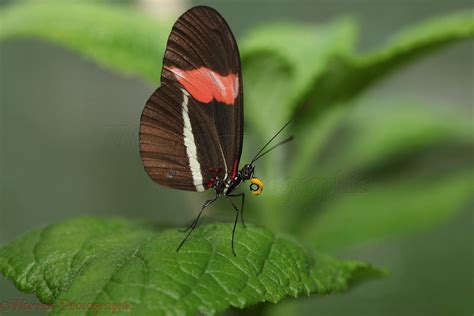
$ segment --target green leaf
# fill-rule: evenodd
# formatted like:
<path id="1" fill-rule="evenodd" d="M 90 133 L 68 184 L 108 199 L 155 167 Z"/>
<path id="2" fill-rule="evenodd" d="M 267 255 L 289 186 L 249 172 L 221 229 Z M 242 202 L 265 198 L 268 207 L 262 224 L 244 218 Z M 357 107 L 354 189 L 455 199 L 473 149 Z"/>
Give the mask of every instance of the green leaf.
<path id="1" fill-rule="evenodd" d="M 254 88 L 255 82 L 259 83 L 257 92 L 251 92 L 246 98 L 248 111 L 256 110 L 248 117 L 255 121 L 257 126 L 270 115 L 277 124 L 286 120 L 291 116 L 296 116 L 300 124 L 309 125 L 324 111 L 336 104 L 351 105 L 345 101 L 353 97 L 388 74 L 407 63 L 430 53 L 453 42 L 472 37 L 474 33 L 474 23 L 471 10 L 432 19 L 418 25 L 409 27 L 397 35 L 384 47 L 371 53 L 359 55 L 354 53 L 357 36 L 357 28 L 354 22 L 347 19 L 323 25 L 281 24 L 265 25 L 252 31 L 240 42 L 244 67 L 244 77 L 248 86 Z M 300 113 L 303 108 L 307 109 L 304 113 Z M 263 126 L 268 127 L 268 121 Z"/>
<path id="2" fill-rule="evenodd" d="M 413 155 L 437 146 L 449 146 L 453 144 L 464 145 L 474 145 L 474 138 L 471 132 L 471 122 L 458 113 L 453 113 L 426 105 L 416 100 L 404 100 L 399 98 L 389 101 L 373 100 L 365 98 L 346 107 L 352 107 L 351 112 L 336 108 L 319 124 L 310 130 L 311 137 L 303 135 L 298 147 L 300 151 L 295 157 L 290 174 L 302 178 L 310 169 L 322 177 L 337 174 L 355 173 L 372 168 L 380 168 L 383 163 L 388 164 L 407 156 Z M 323 140 L 318 141 L 316 135 L 323 134 Z M 329 154 L 324 152 L 331 150 Z"/>
<path id="3" fill-rule="evenodd" d="M 252 30 L 240 41 L 245 87 L 252 87 L 245 90 L 247 116 L 254 128 L 263 127 L 259 134 L 265 135 L 277 129 L 291 116 L 295 105 L 302 93 L 312 82 L 312 78 L 325 70 L 328 62 L 333 56 L 343 54 L 350 54 L 355 43 L 357 27 L 352 20 L 346 19 L 323 25 L 316 25 L 291 23 L 270 24 Z M 273 120 L 264 120 L 270 116 Z M 262 120 L 266 123 L 261 124 Z"/>
<path id="4" fill-rule="evenodd" d="M 161 70 L 162 57 L 167 38 L 171 29 L 171 24 L 163 25 L 155 22 L 151 18 L 137 12 L 132 7 L 124 6 L 125 7 L 93 3 L 47 3 L 28 2 L 20 5 L 13 5 L 2 10 L 0 17 L 1 22 L 0 35 L 0 41 L 16 38 L 39 38 L 68 48 L 106 67 L 119 72 L 138 76 L 152 83 L 158 83 Z"/>
<path id="5" fill-rule="evenodd" d="M 306 87 L 306 91 L 301 93 L 301 97 L 297 103 L 302 106 L 297 108 L 296 112 L 305 106 L 309 109 L 300 117 L 301 121 L 309 124 L 313 123 L 315 118 L 321 114 L 325 109 L 337 103 L 348 105 L 344 101 L 351 99 L 371 85 L 403 65 L 454 42 L 469 38 L 474 35 L 474 21 L 472 17 L 474 10 L 465 11 L 431 19 L 416 26 L 411 26 L 394 36 L 387 46 L 375 52 L 358 56 L 345 54 L 335 56 L 323 71 L 315 74 L 311 85 Z"/>
<path id="6" fill-rule="evenodd" d="M 302 239 L 312 242 L 313 247 L 317 249 L 331 250 L 348 247 L 372 240 L 378 240 L 428 228 L 443 221 L 459 211 L 471 200 L 474 193 L 473 187 L 474 181 L 474 168 L 458 174 L 428 177 L 409 180 L 403 179 L 366 184 L 361 191 L 344 194 L 326 204 L 300 227 Z"/>
<path id="7" fill-rule="evenodd" d="M 293 240 L 283 235 L 276 235 L 264 229 L 255 227 L 239 228 L 236 235 L 236 257 L 232 255 L 230 247 L 231 224 L 204 225 L 198 228 L 179 253 L 175 248 L 184 235 L 172 229 L 158 232 L 153 227 L 118 219 L 107 220 L 88 217 L 84 217 L 49 226 L 42 230 L 32 232 L 0 249 L 0 271 L 22 291 L 35 293 L 42 302 L 51 303 L 69 302 L 93 304 L 130 303 L 135 314 L 141 315 L 215 313 L 223 311 L 231 306 L 242 308 L 266 301 L 277 302 L 288 296 L 326 294 L 347 289 L 349 285 L 373 277 L 382 276 L 382 272 L 364 263 L 348 261 L 342 262 L 324 255 L 309 256 L 305 250 Z M 61 312 L 57 307 L 54 313 Z"/>
<path id="8" fill-rule="evenodd" d="M 319 249 L 331 250 L 356 244 L 370 240 L 385 238 L 433 226 L 460 211 L 474 193 L 472 188 L 474 167 L 470 158 L 474 145 L 470 121 L 457 114 L 431 108 L 412 101 L 373 102 L 366 99 L 355 106 L 353 111 L 336 111 L 331 118 L 320 122 L 331 122 L 326 129 L 321 125 L 325 141 L 319 148 L 318 152 L 302 158 L 297 156 L 292 170 L 294 177 L 289 179 L 290 186 L 300 181 L 306 184 L 283 194 L 279 201 L 291 200 L 294 208 L 299 213 L 292 218 L 304 220 L 285 219 L 286 230 L 295 232 Z"/>

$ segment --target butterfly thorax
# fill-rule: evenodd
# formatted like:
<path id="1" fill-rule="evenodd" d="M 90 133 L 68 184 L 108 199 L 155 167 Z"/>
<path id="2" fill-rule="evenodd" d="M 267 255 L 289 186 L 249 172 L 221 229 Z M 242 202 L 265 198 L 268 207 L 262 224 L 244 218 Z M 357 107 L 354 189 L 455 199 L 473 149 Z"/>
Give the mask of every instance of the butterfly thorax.
<path id="1" fill-rule="evenodd" d="M 221 180 L 217 178 L 214 183 L 214 188 L 217 195 L 228 195 L 235 191 L 241 184 L 247 180 L 252 179 L 254 171 L 254 166 L 247 164 L 233 177 L 227 177 Z"/>

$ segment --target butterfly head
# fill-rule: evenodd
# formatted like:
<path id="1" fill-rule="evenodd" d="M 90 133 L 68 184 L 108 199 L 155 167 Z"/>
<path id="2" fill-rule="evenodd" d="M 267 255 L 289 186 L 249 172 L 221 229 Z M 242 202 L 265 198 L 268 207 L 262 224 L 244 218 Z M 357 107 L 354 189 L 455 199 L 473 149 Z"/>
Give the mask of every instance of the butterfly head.
<path id="1" fill-rule="evenodd" d="M 243 180 L 250 180 L 251 184 L 250 186 L 250 190 L 253 195 L 260 195 L 262 192 L 264 187 L 263 182 L 259 179 L 254 177 L 254 175 L 255 167 L 251 164 L 246 164 L 244 166 L 240 172 L 240 176 L 241 176 Z"/>
<path id="2" fill-rule="evenodd" d="M 248 180 L 253 177 L 254 172 L 255 168 L 252 164 L 245 164 L 241 170 L 240 172 L 240 176 L 241 176 L 243 180 Z"/>

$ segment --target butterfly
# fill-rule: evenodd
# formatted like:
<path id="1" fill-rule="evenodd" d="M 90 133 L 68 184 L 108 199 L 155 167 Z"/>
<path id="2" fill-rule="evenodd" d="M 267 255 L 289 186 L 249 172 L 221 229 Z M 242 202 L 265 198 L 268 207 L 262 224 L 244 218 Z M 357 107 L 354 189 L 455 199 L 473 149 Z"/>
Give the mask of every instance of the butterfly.
<path id="1" fill-rule="evenodd" d="M 197 191 L 213 190 L 213 195 L 206 200 L 194 221 L 182 232 L 188 232 L 177 248 L 178 252 L 197 225 L 203 211 L 220 197 L 225 198 L 236 212 L 231 241 L 232 252 L 235 256 L 234 240 L 239 214 L 244 227 L 243 211 L 246 193 L 235 193 L 236 189 L 244 182 L 250 180 L 250 190 L 253 195 L 260 195 L 264 188 L 263 181 L 255 177 L 255 161 L 277 146 L 290 140 L 289 138 L 265 150 L 275 138 L 290 122 L 286 123 L 254 157 L 251 162 L 239 169 L 243 138 L 243 84 L 239 51 L 236 41 L 226 21 L 216 10 L 205 6 L 198 6 L 192 8 L 179 17 L 175 23 L 168 39 L 163 61 L 160 86 L 147 101 L 140 120 L 139 141 L 140 155 L 146 172 L 152 180 L 164 186 L 182 190 Z M 239 208 L 234 201 L 235 197 L 241 199 Z"/>

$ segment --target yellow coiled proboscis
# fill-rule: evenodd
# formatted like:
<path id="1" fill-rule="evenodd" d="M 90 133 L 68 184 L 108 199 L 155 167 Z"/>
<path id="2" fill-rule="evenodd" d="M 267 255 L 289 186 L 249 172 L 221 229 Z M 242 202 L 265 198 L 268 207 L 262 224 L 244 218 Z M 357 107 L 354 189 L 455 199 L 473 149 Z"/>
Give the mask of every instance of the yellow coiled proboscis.
<path id="1" fill-rule="evenodd" d="M 254 195 L 260 195 L 262 192 L 264 188 L 264 185 L 262 181 L 258 178 L 251 178 L 250 181 L 251 182 L 250 187 L 251 193 Z"/>

